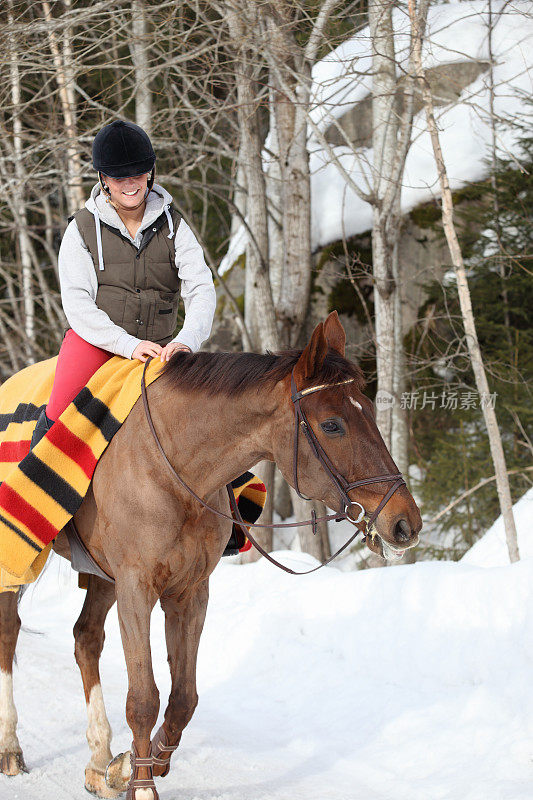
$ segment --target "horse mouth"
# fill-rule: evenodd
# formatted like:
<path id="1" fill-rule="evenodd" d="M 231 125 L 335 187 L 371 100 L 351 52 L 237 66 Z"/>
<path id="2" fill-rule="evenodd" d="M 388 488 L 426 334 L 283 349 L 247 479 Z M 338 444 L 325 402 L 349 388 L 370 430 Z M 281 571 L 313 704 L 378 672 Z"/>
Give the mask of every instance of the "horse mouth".
<path id="1" fill-rule="evenodd" d="M 406 552 L 411 547 L 406 547 L 402 548 L 394 546 L 387 542 L 376 532 L 366 535 L 366 545 L 370 550 L 382 558 L 388 561 L 400 561 Z"/>

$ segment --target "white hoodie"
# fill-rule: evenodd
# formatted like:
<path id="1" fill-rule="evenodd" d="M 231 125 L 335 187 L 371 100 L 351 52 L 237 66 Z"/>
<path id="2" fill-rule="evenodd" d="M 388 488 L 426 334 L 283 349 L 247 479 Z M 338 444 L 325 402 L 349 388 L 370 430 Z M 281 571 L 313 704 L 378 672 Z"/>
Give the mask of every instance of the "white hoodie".
<path id="1" fill-rule="evenodd" d="M 58 263 L 62 305 L 69 324 L 77 334 L 91 344 L 129 359 L 141 340 L 127 333 L 124 329 L 112 322 L 109 316 L 95 304 L 98 284 L 92 257 L 81 236 L 74 219 L 67 227 L 60 246 Z M 205 262 L 202 248 L 188 225 L 182 217 L 175 235 L 175 262 L 181 282 L 181 293 L 185 309 L 185 320 L 182 328 L 172 341 L 186 344 L 193 351 L 197 351 L 210 334 L 216 303 L 216 296 L 211 273 Z M 93 188 L 85 206 L 97 218 L 115 228 L 138 249 L 144 231 L 166 210 L 172 201 L 171 195 L 160 185 L 155 184 L 146 201 L 146 207 L 141 225 L 134 240 L 116 211 L 105 199 L 97 183 Z M 105 269 L 105 253 L 102 263 Z"/>

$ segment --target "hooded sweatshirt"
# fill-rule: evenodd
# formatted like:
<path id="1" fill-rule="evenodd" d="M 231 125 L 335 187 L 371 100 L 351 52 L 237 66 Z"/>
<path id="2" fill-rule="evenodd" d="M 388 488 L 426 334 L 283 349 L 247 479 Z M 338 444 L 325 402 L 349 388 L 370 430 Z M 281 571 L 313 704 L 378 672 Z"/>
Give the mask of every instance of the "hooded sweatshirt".
<path id="1" fill-rule="evenodd" d="M 60 246 L 58 264 L 62 304 L 69 324 L 77 334 L 91 344 L 115 354 L 131 358 L 134 350 L 142 340 L 131 335 L 111 320 L 107 313 L 96 305 L 98 282 L 92 257 L 82 238 L 74 219 L 67 227 Z M 185 343 L 193 352 L 198 350 L 210 334 L 216 303 L 216 296 L 211 273 L 205 262 L 202 248 L 188 225 L 182 217 L 174 236 L 176 269 L 181 280 L 181 294 L 185 309 L 185 317 L 183 327 L 171 342 Z M 100 186 L 96 183 L 85 206 L 95 217 L 95 225 L 101 221 L 115 228 L 138 249 L 141 242 L 143 231 L 155 222 L 164 211 L 169 219 L 168 208 L 172 202 L 172 196 L 160 185 L 156 184 L 146 198 L 146 206 L 142 222 L 133 239 L 114 207 L 106 201 Z M 105 253 L 100 253 L 98 268 L 105 268 Z"/>

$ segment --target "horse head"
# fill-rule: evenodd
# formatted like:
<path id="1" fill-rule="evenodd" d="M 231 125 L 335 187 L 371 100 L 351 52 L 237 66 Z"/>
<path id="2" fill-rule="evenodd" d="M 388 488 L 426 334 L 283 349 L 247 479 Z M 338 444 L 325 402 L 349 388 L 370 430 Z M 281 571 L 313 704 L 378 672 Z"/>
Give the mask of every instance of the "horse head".
<path id="1" fill-rule="evenodd" d="M 300 493 L 321 501 L 334 510 L 345 511 L 352 522 L 372 521 L 371 530 L 366 529 L 366 543 L 371 550 L 389 559 L 401 558 L 405 550 L 416 545 L 422 522 L 418 507 L 402 479 L 377 427 L 372 401 L 363 392 L 364 380 L 359 368 L 345 358 L 345 332 L 336 312 L 332 312 L 325 321 L 317 326 L 289 376 L 282 382 L 287 404 L 292 408 L 299 403 L 302 414 L 295 413 L 295 443 L 292 454 L 287 446 L 287 427 L 281 425 L 273 443 L 273 455 L 286 480 Z"/>

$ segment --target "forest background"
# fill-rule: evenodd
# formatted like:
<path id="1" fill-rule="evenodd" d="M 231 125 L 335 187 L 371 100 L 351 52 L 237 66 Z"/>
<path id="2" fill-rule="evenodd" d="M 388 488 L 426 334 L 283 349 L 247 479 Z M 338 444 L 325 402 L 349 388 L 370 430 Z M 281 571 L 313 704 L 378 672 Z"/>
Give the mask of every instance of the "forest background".
<path id="1" fill-rule="evenodd" d="M 95 180 L 90 154 L 95 133 L 114 118 L 132 119 L 149 131 L 157 156 L 157 181 L 164 185 L 201 243 L 216 282 L 219 301 L 214 333 L 208 347 L 262 350 L 304 345 L 318 310 L 338 310 L 349 331 L 348 356 L 360 361 L 368 380 L 367 394 L 393 400 L 376 410 L 381 431 L 420 504 L 426 525 L 421 545 L 410 558 L 459 558 L 499 514 L 502 498 L 496 487 L 493 449 L 489 445 L 483 402 L 495 410 L 513 502 L 531 486 L 533 443 L 531 296 L 533 138 L 528 93 L 520 89 L 516 114 L 498 113 L 498 97 L 516 91 L 494 79 L 501 56 L 491 50 L 495 31 L 509 15 L 530 24 L 526 5 L 492 1 L 418 4 L 385 0 L 293 2 L 181 2 L 174 0 L 56 0 L 5 0 L 0 10 L 0 180 L 0 371 L 2 380 L 32 362 L 57 354 L 65 327 L 58 286 L 57 250 L 69 216 L 82 206 Z M 419 31 L 422 56 L 417 64 L 416 25 L 444 5 L 484 26 L 484 55 L 463 53 L 464 59 L 479 65 L 491 100 L 482 120 L 487 129 L 484 176 L 452 189 L 455 224 L 490 394 L 480 396 L 465 324 L 455 259 L 446 249 L 450 231 L 441 210 L 442 184 L 435 180 L 429 187 L 430 197 L 406 211 L 402 204 L 407 158 L 429 104 L 439 112 L 465 96 L 458 74 L 450 70 L 438 84 L 421 64 L 431 50 L 431 27 Z M 371 210 L 372 224 L 364 231 L 319 242 L 313 234 L 311 136 L 318 142 L 346 184 Z M 317 67 L 356 36 L 368 39 L 369 59 L 352 59 L 349 80 L 361 89 L 360 117 L 368 129 L 364 143 L 339 121 L 343 99 L 334 93 L 326 100 L 314 90 Z M 413 237 L 413 225 L 420 240 L 440 243 L 441 262 L 434 264 L 434 252 L 410 284 L 417 287 L 416 315 L 407 317 L 401 289 L 408 281 L 400 255 L 402 237 Z M 307 518 L 308 514 L 269 464 L 258 468 L 271 490 L 267 516 Z M 321 559 L 330 554 L 333 532 L 324 528 L 315 540 L 303 529 L 296 544 Z M 357 545 L 348 563 L 353 566 L 378 566 Z M 515 148 L 502 147 L 503 132 L 514 131 Z M 335 138 L 317 120 L 317 107 L 335 130 Z M 336 279 L 326 290 L 321 282 L 326 266 Z M 352 156 L 357 167 L 349 172 L 338 152 Z M 263 542 L 271 549 L 280 543 L 267 537 Z M 406 21 L 401 33 L 395 19 Z M 524 48 L 518 39 L 509 48 Z"/>

